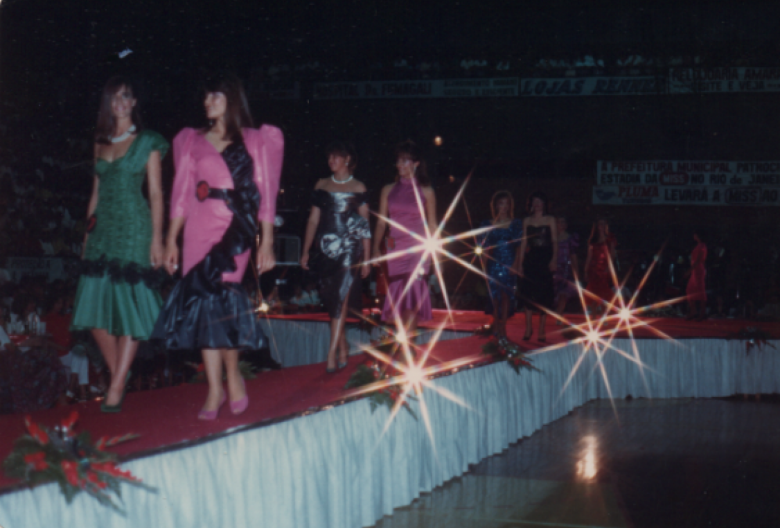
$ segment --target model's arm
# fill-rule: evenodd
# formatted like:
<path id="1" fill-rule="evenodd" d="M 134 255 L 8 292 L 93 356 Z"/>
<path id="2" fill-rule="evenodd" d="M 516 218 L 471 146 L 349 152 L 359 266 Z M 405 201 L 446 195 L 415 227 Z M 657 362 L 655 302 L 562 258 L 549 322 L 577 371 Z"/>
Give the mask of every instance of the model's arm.
<path id="1" fill-rule="evenodd" d="M 367 263 L 370 257 L 371 245 L 371 238 L 365 238 L 362 240 L 363 248 L 363 260 L 361 268 L 361 277 L 365 279 L 370 273 L 370 267 Z M 364 203 L 359 207 L 358 212 L 368 223 L 369 220 L 369 209 L 368 204 Z"/>
<path id="2" fill-rule="evenodd" d="M 86 217 L 87 219 L 87 225 L 89 224 L 89 220 L 94 213 L 97 206 L 98 201 L 99 189 L 99 177 L 96 175 L 94 175 L 93 180 L 93 189 L 90 198 Z M 89 233 L 85 232 L 84 238 L 82 246 L 81 258 L 84 258 L 85 251 L 89 235 Z"/>
<path id="3" fill-rule="evenodd" d="M 305 270 L 309 270 L 308 263 L 310 249 L 319 224 L 321 212 L 320 208 L 314 205 L 313 204 L 311 210 L 306 228 L 304 243 L 300 263 L 301 267 Z"/>
<path id="4" fill-rule="evenodd" d="M 284 154 L 284 138 L 281 130 L 273 126 L 263 125 L 259 131 L 259 136 L 262 140 L 262 146 L 264 154 L 260 162 L 262 170 L 256 170 L 255 174 L 260 177 L 256 180 L 261 196 L 261 202 L 258 214 L 258 219 L 261 225 L 261 233 L 262 239 L 256 255 L 256 262 L 258 273 L 262 274 L 273 269 L 276 263 L 273 247 L 273 226 L 276 214 L 276 203 L 279 190 Z"/>
<path id="5" fill-rule="evenodd" d="M 523 234 L 520 246 L 518 250 L 518 254 L 516 258 L 517 264 L 516 272 L 520 277 L 524 276 L 523 266 L 525 254 L 527 247 L 527 239 L 526 235 L 527 231 L 527 219 L 523 219 Z"/>
<path id="6" fill-rule="evenodd" d="M 388 195 L 393 185 L 387 185 L 382 190 L 380 198 L 380 203 L 377 222 L 373 239 L 372 259 L 375 260 L 381 258 L 380 245 L 385 233 L 387 223 L 385 219 L 388 217 Z M 374 262 L 373 266 L 379 266 L 379 262 Z"/>
<path id="7" fill-rule="evenodd" d="M 148 191 L 152 221 L 152 238 L 150 252 L 151 265 L 156 269 L 162 265 L 164 260 L 163 236 L 162 232 L 163 226 L 163 196 L 161 180 L 161 157 L 159 151 L 152 151 L 147 164 Z"/>
<path id="8" fill-rule="evenodd" d="M 552 259 L 549 265 L 550 272 L 555 272 L 557 268 L 557 256 L 558 252 L 557 231 L 556 219 L 554 217 L 550 217 L 550 223 L 552 246 L 553 252 Z"/>
<path id="9" fill-rule="evenodd" d="M 423 187 L 423 193 L 426 199 L 426 212 L 429 229 L 432 233 L 436 231 L 438 227 L 438 223 L 436 213 L 436 200 L 435 193 L 432 187 Z"/>
<path id="10" fill-rule="evenodd" d="M 185 224 L 190 204 L 195 192 L 194 188 L 195 170 L 190 150 L 193 137 L 197 132 L 191 129 L 183 129 L 173 140 L 173 152 L 176 171 L 173 185 L 171 201 L 170 223 L 166 239 L 163 264 L 168 273 L 172 274 L 178 269 L 179 255 L 177 240 L 179 234 Z"/>

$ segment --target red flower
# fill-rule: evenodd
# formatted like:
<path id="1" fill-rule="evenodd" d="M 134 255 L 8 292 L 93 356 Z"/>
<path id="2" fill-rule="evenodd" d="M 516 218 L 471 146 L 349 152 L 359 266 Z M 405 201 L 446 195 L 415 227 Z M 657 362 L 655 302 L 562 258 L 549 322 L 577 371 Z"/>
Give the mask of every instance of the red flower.
<path id="1" fill-rule="evenodd" d="M 42 445 L 46 445 L 49 440 L 48 436 L 45 431 L 41 429 L 38 425 L 31 421 L 30 416 L 25 416 L 25 425 L 28 431 L 32 437 Z"/>
<path id="2" fill-rule="evenodd" d="M 78 412 L 73 411 L 68 418 L 63 420 L 61 423 L 62 428 L 66 430 L 70 431 L 78 420 L 79 416 Z"/>
<path id="3" fill-rule="evenodd" d="M 67 480 L 72 486 L 80 487 L 80 480 L 78 474 L 78 465 L 76 462 L 68 461 L 62 461 L 61 466 L 65 474 Z"/>
<path id="4" fill-rule="evenodd" d="M 103 450 L 105 446 L 106 442 L 106 436 L 99 438 L 95 445 L 96 449 L 101 450 Z"/>
<path id="5" fill-rule="evenodd" d="M 91 483 L 95 485 L 100 489 L 104 489 L 107 487 L 107 483 L 100 480 L 97 474 L 91 471 L 87 471 L 87 480 Z"/>
<path id="6" fill-rule="evenodd" d="M 108 474 L 112 476 L 140 482 L 140 479 L 135 477 L 128 471 L 123 471 L 118 468 L 115 463 L 111 462 L 106 462 L 104 463 L 95 463 L 91 464 L 91 468 L 96 471 Z"/>
<path id="7" fill-rule="evenodd" d="M 200 181 L 197 186 L 196 190 L 196 194 L 199 201 L 203 202 L 208 198 L 210 189 L 208 183 L 204 181 Z"/>
<path id="8" fill-rule="evenodd" d="M 32 453 L 24 456 L 24 462 L 29 465 L 31 465 L 35 471 L 40 471 L 44 470 L 48 468 L 48 464 L 45 460 L 46 454 L 42 451 L 40 452 Z"/>

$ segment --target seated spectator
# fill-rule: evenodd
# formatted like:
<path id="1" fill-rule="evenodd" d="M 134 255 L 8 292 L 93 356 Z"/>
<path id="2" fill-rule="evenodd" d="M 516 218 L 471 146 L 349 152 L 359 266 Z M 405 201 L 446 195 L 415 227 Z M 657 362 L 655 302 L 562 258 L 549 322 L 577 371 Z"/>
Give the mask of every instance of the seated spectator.
<path id="1" fill-rule="evenodd" d="M 69 372 L 69 386 L 66 396 L 74 399 L 76 386 L 78 387 L 81 401 L 87 399 L 87 388 L 89 381 L 88 373 L 89 364 L 85 353 L 80 354 L 74 353 L 73 340 L 69 329 L 72 316 L 64 313 L 66 301 L 66 295 L 58 294 L 51 299 L 46 315 L 42 318 L 42 322 L 46 323 L 46 332 L 51 335 L 51 341 L 61 362 Z"/>

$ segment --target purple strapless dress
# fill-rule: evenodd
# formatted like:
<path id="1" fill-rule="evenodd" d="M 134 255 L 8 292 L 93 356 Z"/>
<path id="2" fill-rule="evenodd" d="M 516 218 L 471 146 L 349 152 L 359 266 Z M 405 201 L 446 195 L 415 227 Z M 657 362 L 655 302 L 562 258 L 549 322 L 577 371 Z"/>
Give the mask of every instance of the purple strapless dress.
<path id="1" fill-rule="evenodd" d="M 409 310 L 417 311 L 419 322 L 431 320 L 432 316 L 427 277 L 430 271 L 430 259 L 423 260 L 423 252 L 412 252 L 403 256 L 396 256 L 388 260 L 388 291 L 383 310 L 382 319 L 387 322 L 395 322 L 395 316 Z M 419 184 L 415 180 L 401 179 L 388 194 L 388 211 L 390 219 L 404 227 L 404 230 L 390 225 L 388 245 L 388 254 L 402 253 L 412 247 L 417 246 L 421 243 L 405 230 L 415 233 L 421 236 L 425 235 L 424 218 L 426 201 Z M 403 293 L 411 280 L 411 286 Z M 418 204 L 418 195 L 423 207 Z"/>

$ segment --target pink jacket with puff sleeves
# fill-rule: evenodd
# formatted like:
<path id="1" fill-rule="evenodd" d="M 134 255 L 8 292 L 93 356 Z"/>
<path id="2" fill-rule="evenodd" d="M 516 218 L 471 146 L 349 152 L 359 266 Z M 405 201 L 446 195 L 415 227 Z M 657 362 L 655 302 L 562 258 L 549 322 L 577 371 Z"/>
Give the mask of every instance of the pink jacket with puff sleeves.
<path id="1" fill-rule="evenodd" d="M 176 170 L 171 202 L 171 218 L 185 217 L 183 248 L 183 275 L 187 274 L 191 268 L 204 258 L 214 244 L 221 240 L 232 219 L 232 213 L 223 200 L 210 199 L 200 202 L 196 196 L 196 188 L 199 182 L 206 181 L 211 188 L 224 189 L 233 189 L 233 183 L 231 174 L 221 155 L 201 132 L 191 128 L 186 128 L 178 133 L 173 142 L 173 151 Z M 259 130 L 248 128 L 242 129 L 245 145 L 254 163 L 254 180 L 258 188 L 261 198 L 258 216 L 259 221 L 274 222 L 276 210 L 276 204 L 283 159 L 284 138 L 280 129 L 264 124 Z M 236 257 L 237 271 L 223 274 L 223 282 L 241 282 L 250 255 L 247 251 Z"/>

